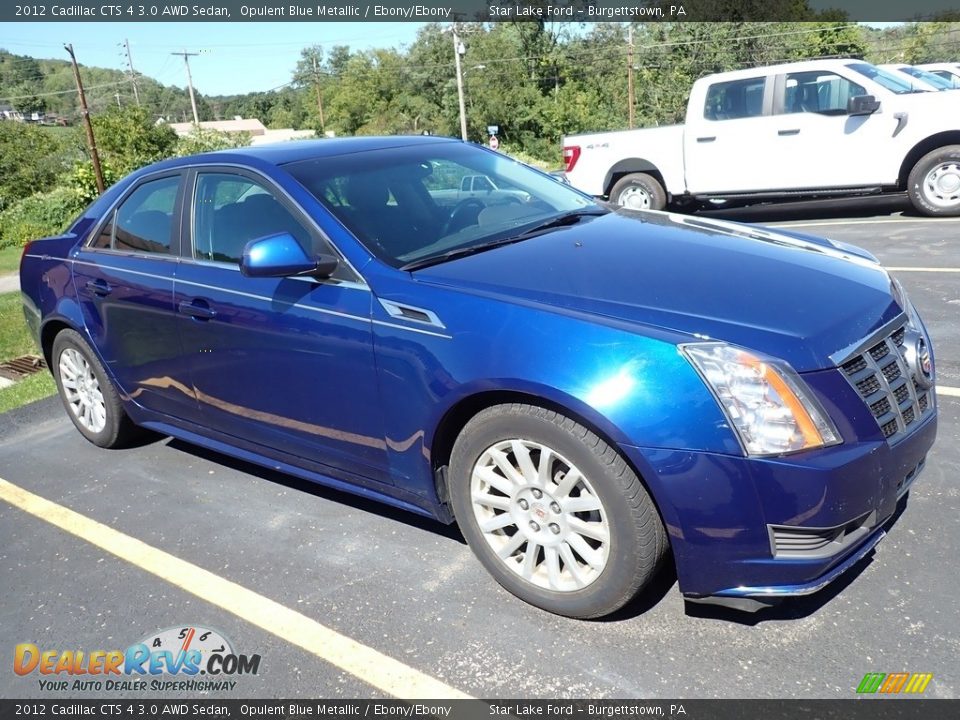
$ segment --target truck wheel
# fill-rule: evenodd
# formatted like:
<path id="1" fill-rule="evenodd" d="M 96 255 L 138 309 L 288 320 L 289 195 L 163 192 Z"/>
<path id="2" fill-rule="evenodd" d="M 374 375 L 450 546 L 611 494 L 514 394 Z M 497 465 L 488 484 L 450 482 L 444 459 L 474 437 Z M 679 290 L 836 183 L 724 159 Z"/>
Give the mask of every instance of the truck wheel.
<path id="1" fill-rule="evenodd" d="M 953 216 L 960 215 L 960 145 L 953 145 L 939 148 L 922 157 L 913 168 L 908 179 L 908 194 L 915 209 L 922 214 L 930 216 Z"/>
<path id="2" fill-rule="evenodd" d="M 609 197 L 611 202 L 622 207 L 634 210 L 662 210 L 666 204 L 666 193 L 662 185 L 651 175 L 644 173 L 631 173 L 621 178 L 612 188 Z"/>
<path id="3" fill-rule="evenodd" d="M 579 618 L 596 618 L 621 608 L 652 579 L 667 551 L 667 538 L 655 506 L 640 480 L 618 452 L 591 431 L 557 412 L 524 403 L 489 407 L 469 421 L 455 442 L 450 464 L 450 490 L 455 516 L 467 542 L 486 568 L 502 586 L 525 601 L 556 614 Z"/>

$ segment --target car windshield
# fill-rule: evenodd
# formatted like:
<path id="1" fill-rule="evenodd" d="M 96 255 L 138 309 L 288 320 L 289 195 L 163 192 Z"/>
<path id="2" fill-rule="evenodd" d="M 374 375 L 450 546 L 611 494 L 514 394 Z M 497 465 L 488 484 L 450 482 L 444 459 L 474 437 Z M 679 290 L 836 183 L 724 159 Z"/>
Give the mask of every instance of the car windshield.
<path id="1" fill-rule="evenodd" d="M 565 219 L 572 214 L 605 212 L 597 202 L 552 178 L 506 156 L 474 145 L 444 141 L 293 162 L 283 167 L 306 188 L 374 254 L 394 267 L 428 264 L 431 259 L 444 259 L 519 238 L 526 232 L 558 218 Z"/>
<path id="2" fill-rule="evenodd" d="M 899 94 L 906 94 L 925 91 L 915 89 L 910 81 L 906 78 L 898 77 L 889 71 L 875 66 L 868 63 L 849 63 L 847 67 L 866 77 L 890 91 Z"/>

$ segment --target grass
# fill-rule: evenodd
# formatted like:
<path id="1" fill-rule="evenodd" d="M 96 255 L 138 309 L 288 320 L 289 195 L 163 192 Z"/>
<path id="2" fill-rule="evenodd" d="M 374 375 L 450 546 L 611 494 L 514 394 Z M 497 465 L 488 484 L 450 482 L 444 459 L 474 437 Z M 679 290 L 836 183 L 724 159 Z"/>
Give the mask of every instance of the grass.
<path id="1" fill-rule="evenodd" d="M 56 391 L 56 385 L 49 371 L 44 370 L 20 381 L 9 387 L 0 389 L 0 413 L 5 412 L 37 400 L 53 395 Z"/>
<path id="2" fill-rule="evenodd" d="M 11 247 L 0 249 L 0 276 L 17 273 L 19 270 L 19 264 L 22 251 L 22 247 Z"/>
<path id="3" fill-rule="evenodd" d="M 0 295 L 0 363 L 26 354 L 37 354 L 38 350 L 27 328 L 22 314 L 20 293 L 15 292 Z M 44 370 L 16 383 L 12 386 L 0 389 L 0 413 L 53 394 L 56 390 L 54 382 L 49 372 Z"/>

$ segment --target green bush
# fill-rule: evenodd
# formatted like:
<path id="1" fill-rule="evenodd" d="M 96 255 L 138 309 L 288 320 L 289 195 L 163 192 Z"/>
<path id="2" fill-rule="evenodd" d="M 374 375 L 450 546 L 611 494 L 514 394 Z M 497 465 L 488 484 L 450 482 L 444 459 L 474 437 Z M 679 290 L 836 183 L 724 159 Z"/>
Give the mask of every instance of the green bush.
<path id="1" fill-rule="evenodd" d="M 5 210 L 21 199 L 53 187 L 59 182 L 72 154 L 72 150 L 62 138 L 44 128 L 23 123 L 0 120 L 0 210 Z"/>
<path id="2" fill-rule="evenodd" d="M 173 155 L 180 157 L 202 153 L 248 146 L 251 141 L 251 136 L 247 133 L 229 133 L 195 127 L 189 134 L 178 138 L 173 150 Z"/>
<path id="3" fill-rule="evenodd" d="M 78 210 L 85 208 L 99 196 L 92 161 L 87 160 L 75 162 L 69 181 L 69 187 L 74 194 Z M 105 190 L 123 177 L 115 172 L 109 163 L 101 161 L 101 168 L 104 178 Z"/>
<path id="4" fill-rule="evenodd" d="M 59 234 L 84 206 L 78 200 L 76 193 L 69 188 L 60 187 L 46 193 L 39 193 L 18 201 L 0 213 L 0 248 L 15 246 L 21 246 L 34 239 Z"/>

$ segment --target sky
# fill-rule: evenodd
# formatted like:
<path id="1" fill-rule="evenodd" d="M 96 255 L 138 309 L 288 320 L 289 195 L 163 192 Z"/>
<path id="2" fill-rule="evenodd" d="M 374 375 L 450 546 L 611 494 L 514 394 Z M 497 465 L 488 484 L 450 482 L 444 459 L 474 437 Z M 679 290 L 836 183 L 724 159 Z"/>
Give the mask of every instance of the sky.
<path id="1" fill-rule="evenodd" d="M 139 74 L 148 76 L 165 85 L 187 86 L 183 57 L 173 56 L 170 52 L 199 52 L 189 60 L 195 89 L 206 95 L 237 94 L 271 90 L 289 82 L 301 50 L 307 46 L 320 45 L 328 49 L 335 45 L 347 45 L 354 49 L 385 48 L 410 46 L 424 23 L 402 22 L 373 23 L 324 22 L 262 23 L 253 22 L 149 23 L 24 22 L 20 23 L 0 23 L 0 47 L 16 54 L 68 60 L 63 44 L 72 42 L 78 61 L 83 65 L 127 70 L 126 57 L 122 44 L 125 38 L 129 40 L 134 66 Z M 880 27 L 898 23 L 868 23 Z"/>
<path id="2" fill-rule="evenodd" d="M 302 48 L 313 45 L 329 48 L 335 45 L 348 45 L 354 49 L 398 47 L 412 44 L 422 23 L 391 22 L 387 23 L 214 23 L 107 23 L 48 22 L 44 23 L 0 23 L 0 47 L 16 54 L 42 58 L 70 59 L 63 47 L 64 43 L 72 43 L 79 63 L 83 65 L 127 70 L 126 57 L 122 44 L 128 38 L 135 70 L 166 85 L 187 86 L 184 58 L 169 54 L 173 52 L 200 52 L 199 56 L 190 58 L 190 67 L 195 89 L 206 95 L 234 94 L 269 90 L 289 82 Z"/>

